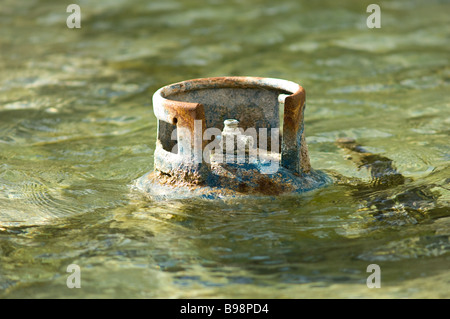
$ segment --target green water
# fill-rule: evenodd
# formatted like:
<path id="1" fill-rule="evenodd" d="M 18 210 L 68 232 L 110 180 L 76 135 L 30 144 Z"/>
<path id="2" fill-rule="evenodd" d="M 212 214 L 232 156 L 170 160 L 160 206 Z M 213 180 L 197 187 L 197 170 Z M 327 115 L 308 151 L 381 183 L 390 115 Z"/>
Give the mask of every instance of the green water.
<path id="1" fill-rule="evenodd" d="M 449 66 L 450 34 L 449 1 L 380 1 L 382 28 L 369 30 L 366 25 L 368 1 L 208 1 L 141 1 L 137 0 L 77 1 L 82 10 L 81 29 L 67 29 L 66 2 L 3 0 L 0 6 L 0 298 L 349 298 L 450 297 L 450 190 L 450 133 Z M 350 181 L 301 195 L 262 199 L 244 199 L 218 202 L 195 200 L 148 202 L 135 197 L 130 191 L 130 183 L 152 169 L 156 127 L 150 98 L 155 90 L 167 84 L 192 78 L 225 75 L 246 75 L 281 78 L 300 83 L 307 90 L 306 133 L 313 167 L 344 175 Z M 370 151 L 391 158 L 408 182 L 384 190 L 360 188 L 371 178 L 366 169 L 359 169 L 334 143 L 336 137 L 354 137 Z M 81 289 L 67 289 L 67 265 L 78 264 L 81 270 Z M 381 268 L 381 288 L 368 289 L 366 266 L 375 263 Z"/>

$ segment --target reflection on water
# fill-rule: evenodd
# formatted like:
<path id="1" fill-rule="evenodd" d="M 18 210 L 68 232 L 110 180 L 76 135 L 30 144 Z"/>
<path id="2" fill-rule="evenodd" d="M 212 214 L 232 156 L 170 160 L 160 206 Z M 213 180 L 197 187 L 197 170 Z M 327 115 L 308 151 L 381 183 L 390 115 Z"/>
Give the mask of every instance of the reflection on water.
<path id="1" fill-rule="evenodd" d="M 242 297 L 246 298 L 357 297 L 448 297 L 450 213 L 449 168 L 449 126 L 448 3 L 441 1 L 396 1 L 382 4 L 382 29 L 367 30 L 365 5 L 358 1 L 310 3 L 306 1 L 248 1 L 243 3 L 224 1 L 163 1 L 78 1 L 82 11 L 82 29 L 66 29 L 66 7 L 49 0 L 8 1 L 0 9 L 0 297 L 20 297 Z M 333 186 L 298 196 L 213 202 L 195 200 L 148 202 L 131 193 L 129 184 L 152 168 L 156 128 L 151 106 L 151 94 L 162 85 L 192 78 L 225 75 L 247 75 L 277 77 L 301 83 L 309 93 L 305 127 L 313 166 L 339 177 Z M 382 188 L 370 187 L 370 172 L 347 159 L 349 155 L 335 145 L 335 139 L 345 136 L 354 137 L 370 151 L 392 159 L 406 182 Z M 382 289 L 368 289 L 366 267 L 373 262 L 381 265 Z M 82 289 L 66 288 L 67 266 L 73 263 L 81 265 Z"/>

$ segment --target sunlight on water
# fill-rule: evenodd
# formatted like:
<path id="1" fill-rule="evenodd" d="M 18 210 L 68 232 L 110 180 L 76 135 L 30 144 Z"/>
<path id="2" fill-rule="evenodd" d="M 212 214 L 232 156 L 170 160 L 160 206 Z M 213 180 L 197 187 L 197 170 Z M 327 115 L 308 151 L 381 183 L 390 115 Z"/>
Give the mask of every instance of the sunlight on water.
<path id="1" fill-rule="evenodd" d="M 66 28 L 66 6 L 49 0 L 23 1 L 6 0 L 0 10 L 0 298 L 107 298 L 296 298 L 449 297 L 450 201 L 449 138 L 450 129 L 448 1 L 382 1 L 382 29 L 366 28 L 366 6 L 360 1 L 310 3 L 306 1 L 209 1 L 208 6 L 198 1 L 78 1 L 82 11 L 82 29 Z M 340 177 L 329 187 L 296 196 L 214 201 L 191 199 L 157 202 L 144 200 L 131 191 L 131 182 L 152 169 L 156 124 L 150 97 L 158 88 L 170 83 L 193 78 L 226 75 L 246 75 L 281 78 L 300 83 L 308 92 L 305 127 L 312 166 Z M 354 163 L 334 142 L 339 137 L 353 137 L 369 151 L 389 158 L 405 178 L 405 183 L 385 188 L 371 187 L 370 172 Z M 377 263 L 382 269 L 382 289 L 371 289 L 366 287 L 367 265 Z M 71 263 L 81 266 L 83 289 L 67 289 L 67 268 Z"/>

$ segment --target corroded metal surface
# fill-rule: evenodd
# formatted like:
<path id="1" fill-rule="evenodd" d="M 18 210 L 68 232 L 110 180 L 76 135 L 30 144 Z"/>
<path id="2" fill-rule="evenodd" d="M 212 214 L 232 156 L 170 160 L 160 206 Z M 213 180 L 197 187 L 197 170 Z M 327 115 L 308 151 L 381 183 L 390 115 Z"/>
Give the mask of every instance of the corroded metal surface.
<path id="1" fill-rule="evenodd" d="M 290 193 L 300 193 L 312 190 L 326 185 L 331 182 L 330 178 L 323 173 L 315 170 L 301 176 L 296 175 L 282 167 L 274 174 L 261 174 L 259 165 L 243 164 L 228 164 L 226 165 L 213 165 L 212 172 L 204 183 L 195 184 L 173 176 L 169 176 L 157 171 L 152 172 L 142 177 L 136 181 L 135 187 L 153 199 L 176 198 L 185 198 L 195 196 L 212 199 L 232 196 L 253 195 L 257 196 L 264 195 L 272 196 Z"/>
<path id="2" fill-rule="evenodd" d="M 199 195 L 209 197 L 250 194 L 273 195 L 311 190 L 327 184 L 330 180 L 326 175 L 311 168 L 304 132 L 303 120 L 305 105 L 305 91 L 301 86 L 293 82 L 278 79 L 251 77 L 216 77 L 185 81 L 166 86 L 158 90 L 153 97 L 153 108 L 158 121 L 158 133 L 155 152 L 154 171 L 140 178 L 136 183 L 138 189 L 151 196 L 162 195 L 172 197 Z M 238 155 L 229 157 L 227 153 L 224 161 L 218 155 L 217 148 L 224 143 L 226 136 L 232 136 L 237 141 L 245 140 L 253 146 L 246 152 L 259 155 L 242 161 Z M 227 118 L 229 123 L 233 123 L 233 129 L 224 127 L 224 122 Z M 284 106 L 283 120 L 280 119 L 280 101 Z M 208 134 L 211 129 L 216 129 L 219 133 Z M 242 134 L 235 133 L 239 128 Z"/>

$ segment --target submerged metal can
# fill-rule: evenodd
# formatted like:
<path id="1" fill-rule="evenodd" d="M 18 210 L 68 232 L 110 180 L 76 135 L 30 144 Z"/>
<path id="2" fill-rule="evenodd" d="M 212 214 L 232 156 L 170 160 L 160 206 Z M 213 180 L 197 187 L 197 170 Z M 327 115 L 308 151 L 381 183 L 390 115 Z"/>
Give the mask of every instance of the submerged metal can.
<path id="1" fill-rule="evenodd" d="M 189 80 L 165 86 L 156 91 L 153 96 L 153 107 L 157 120 L 157 138 L 154 156 L 154 170 L 137 180 L 135 184 L 136 188 L 151 197 L 183 197 L 198 196 L 210 198 L 245 195 L 277 195 L 285 193 L 300 193 L 326 185 L 330 180 L 324 173 L 311 168 L 304 130 L 305 89 L 293 82 L 279 79 L 254 77 L 214 77 Z"/>

